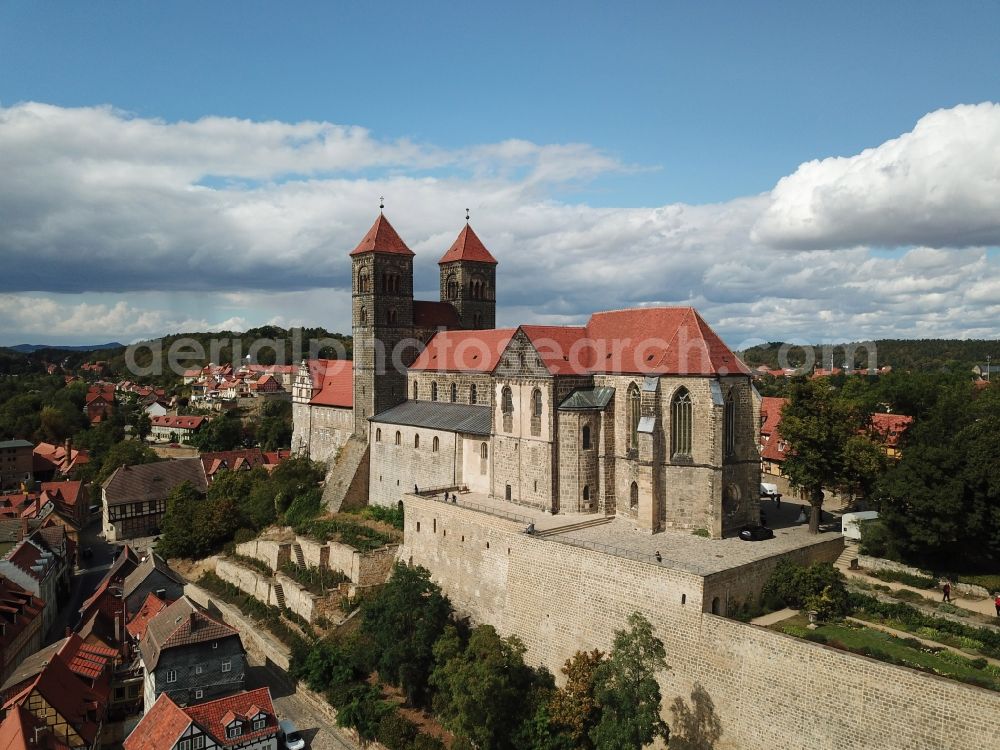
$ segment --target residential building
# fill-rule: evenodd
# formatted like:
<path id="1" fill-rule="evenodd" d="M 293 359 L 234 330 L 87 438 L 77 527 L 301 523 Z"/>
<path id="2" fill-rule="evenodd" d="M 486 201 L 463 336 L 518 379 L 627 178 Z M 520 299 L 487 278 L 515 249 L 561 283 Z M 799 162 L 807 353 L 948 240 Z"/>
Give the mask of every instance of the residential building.
<path id="1" fill-rule="evenodd" d="M 204 492 L 207 486 L 200 458 L 186 458 L 161 461 L 143 465 L 118 467 L 102 484 L 103 527 L 106 538 L 110 541 L 158 535 L 166 505 L 166 499 L 173 490 L 184 482 L 188 482 L 200 492 Z"/>
<path id="2" fill-rule="evenodd" d="M 43 600 L 7 578 L 0 576 L 0 680 L 6 681 L 14 669 L 30 655 L 41 647 L 42 635 L 42 614 L 45 604 Z"/>
<path id="3" fill-rule="evenodd" d="M 207 421 L 207 417 L 201 416 L 181 416 L 164 415 L 151 417 L 152 428 L 151 437 L 154 441 L 186 443 L 190 442 L 192 436 L 196 434 Z"/>
<path id="4" fill-rule="evenodd" d="M 788 399 L 776 397 L 762 397 L 760 408 L 759 448 L 761 459 L 761 469 L 764 474 L 778 477 L 782 476 L 781 466 L 784 461 L 788 448 L 786 441 L 781 437 L 780 426 L 782 410 Z"/>
<path id="5" fill-rule="evenodd" d="M 55 620 L 59 610 L 58 603 L 60 599 L 69 590 L 69 566 L 67 558 L 68 551 L 65 545 L 65 534 L 62 535 L 63 543 L 53 548 L 40 531 L 36 531 L 26 538 L 15 544 L 0 561 L 0 574 L 42 600 L 46 605 L 43 611 L 42 626 L 43 636 L 47 633 Z"/>
<path id="6" fill-rule="evenodd" d="M 81 481 L 60 481 L 58 482 L 41 482 L 40 487 L 40 493 L 44 503 L 49 502 L 53 503 L 55 511 L 75 525 L 78 530 L 86 525 L 89 520 L 89 492 L 86 484 Z"/>
<path id="7" fill-rule="evenodd" d="M 85 398 L 85 411 L 92 425 L 96 424 L 110 417 L 113 413 L 115 402 L 115 388 L 113 384 L 99 383 L 90 386 Z"/>
<path id="8" fill-rule="evenodd" d="M 202 462 L 207 481 L 210 485 L 219 472 L 227 471 L 249 471 L 254 468 L 261 466 L 268 470 L 272 469 L 279 463 L 291 456 L 291 451 L 287 450 L 270 451 L 266 452 L 258 448 L 248 448 L 229 451 L 211 452 L 200 453 L 199 457 Z"/>
<path id="9" fill-rule="evenodd" d="M 265 687 L 182 708 L 166 694 L 162 694 L 124 742 L 125 750 L 269 750 L 278 750 L 278 721 L 269 690 Z"/>
<path id="10" fill-rule="evenodd" d="M 898 458 L 902 455 L 901 450 L 901 443 L 903 435 L 913 423 L 913 418 L 907 415 L 877 412 L 871 415 L 871 423 L 873 435 L 880 443 L 887 456 L 891 458 Z"/>
<path id="11" fill-rule="evenodd" d="M 149 595 L 173 601 L 183 596 L 184 579 L 169 567 L 165 560 L 152 551 L 146 555 L 135 569 L 125 577 L 123 591 L 127 618 L 138 612 Z"/>
<path id="12" fill-rule="evenodd" d="M 28 441 L 19 439 L 0 441 L 0 489 L 16 488 L 24 484 L 30 485 L 34 481 L 33 470 L 33 444 Z"/>
<path id="13" fill-rule="evenodd" d="M 245 652 L 237 631 L 211 616 L 184 595 L 157 614 L 149 621 L 144 638 L 140 641 L 139 649 L 144 675 L 144 706 L 149 712 L 160 693 L 167 693 L 177 704 L 186 705 L 243 689 L 246 666 Z"/>
<path id="14" fill-rule="evenodd" d="M 42 442 L 36 445 L 33 450 L 33 469 L 36 481 L 46 482 L 61 479 L 71 478 L 73 472 L 76 468 L 89 462 L 89 452 L 85 450 L 79 450 L 72 447 L 72 441 L 68 439 L 61 445 L 55 445 L 50 443 Z"/>

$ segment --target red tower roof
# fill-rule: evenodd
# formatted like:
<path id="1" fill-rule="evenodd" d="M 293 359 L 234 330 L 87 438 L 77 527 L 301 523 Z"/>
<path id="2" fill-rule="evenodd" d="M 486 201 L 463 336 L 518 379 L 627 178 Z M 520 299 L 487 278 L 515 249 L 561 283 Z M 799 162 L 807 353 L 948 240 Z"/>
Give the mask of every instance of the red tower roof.
<path id="1" fill-rule="evenodd" d="M 414 255 L 381 212 L 378 218 L 356 248 L 349 254 L 353 256 L 372 252 L 376 253 L 395 254 L 409 256 Z"/>
<path id="2" fill-rule="evenodd" d="M 456 261 L 470 261 L 496 265 L 497 261 L 486 248 L 468 223 L 467 223 L 452 245 L 439 261 L 439 265 Z"/>

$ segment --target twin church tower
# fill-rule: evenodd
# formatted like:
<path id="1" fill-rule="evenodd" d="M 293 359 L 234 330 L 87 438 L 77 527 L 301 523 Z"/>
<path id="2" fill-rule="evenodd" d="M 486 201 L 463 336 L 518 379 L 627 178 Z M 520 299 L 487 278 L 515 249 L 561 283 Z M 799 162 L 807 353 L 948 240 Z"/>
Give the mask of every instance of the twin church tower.
<path id="1" fill-rule="evenodd" d="M 467 223 L 451 246 L 439 260 L 440 301 L 413 300 L 413 253 L 381 212 L 374 224 L 350 255 L 352 260 L 352 294 L 354 433 L 367 439 L 369 417 L 406 400 L 406 368 L 413 362 L 431 336 L 440 329 L 477 330 L 494 328 L 496 317 L 496 261 Z"/>

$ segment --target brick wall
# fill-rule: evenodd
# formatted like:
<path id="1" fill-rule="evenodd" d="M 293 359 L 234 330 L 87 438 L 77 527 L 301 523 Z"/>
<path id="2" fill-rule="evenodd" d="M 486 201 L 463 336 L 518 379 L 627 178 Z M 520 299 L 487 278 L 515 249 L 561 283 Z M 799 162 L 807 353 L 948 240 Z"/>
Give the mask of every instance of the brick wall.
<path id="1" fill-rule="evenodd" d="M 525 535 L 520 525 L 426 498 L 407 496 L 403 560 L 426 566 L 461 613 L 497 627 L 503 634 L 516 634 L 527 644 L 527 661 L 547 666 L 554 674 L 577 649 L 610 648 L 615 630 L 623 627 L 629 614 L 637 609 L 649 618 L 665 643 L 670 670 L 660 676 L 666 720 L 675 724 L 669 708 L 676 699 L 689 710 L 698 708 L 717 718 L 722 729 L 715 750 L 770 750 L 777 747 L 807 750 L 945 748 L 980 750 L 991 737 L 1000 736 L 1000 695 L 840 651 L 706 613 L 712 600 L 703 600 L 704 585 L 711 595 L 724 578 L 704 582 L 699 576 Z"/>

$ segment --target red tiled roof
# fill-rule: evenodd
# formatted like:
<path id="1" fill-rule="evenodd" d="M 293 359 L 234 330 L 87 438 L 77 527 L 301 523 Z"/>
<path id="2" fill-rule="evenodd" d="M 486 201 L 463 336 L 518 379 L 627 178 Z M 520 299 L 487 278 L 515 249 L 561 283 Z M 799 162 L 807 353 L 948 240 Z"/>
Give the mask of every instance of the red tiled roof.
<path id="1" fill-rule="evenodd" d="M 489 252 L 468 223 L 467 223 L 451 246 L 439 260 L 439 264 L 443 264 L 456 261 L 471 261 L 496 265 L 497 261 Z"/>
<path id="2" fill-rule="evenodd" d="M 909 428 L 913 421 L 911 416 L 899 414 L 873 413 L 871 416 L 872 428 L 878 434 L 888 447 L 894 448 L 898 446 L 900 438 L 905 431 Z"/>
<path id="3" fill-rule="evenodd" d="M 190 706 L 184 709 L 185 713 L 209 734 L 223 747 L 229 747 L 271 735 L 277 732 L 278 726 L 269 688 L 263 687 L 257 689 Z M 265 715 L 266 724 L 264 728 L 254 731 L 251 724 L 245 723 L 240 737 L 231 739 L 226 738 L 226 726 L 237 718 L 245 722 L 250 722 L 259 712 Z M 127 745 L 125 750 L 134 750 Z"/>
<path id="4" fill-rule="evenodd" d="M 162 750 L 173 747 L 191 723 L 190 717 L 164 692 L 160 694 L 155 703 L 143 717 L 123 743 L 125 750 Z"/>
<path id="5" fill-rule="evenodd" d="M 22 706 L 18 706 L 9 712 L 0 725 L 0 750 L 70 750 L 69 746 L 57 738 L 46 726 L 44 721 L 36 717 Z"/>
<path id="6" fill-rule="evenodd" d="M 149 621 L 145 637 L 140 644 L 140 650 L 145 668 L 149 670 L 155 669 L 162 651 L 167 649 L 221 639 L 239 635 L 233 628 L 213 618 L 194 604 L 185 596 L 165 608 Z"/>
<path id="7" fill-rule="evenodd" d="M 319 359 L 310 361 L 309 365 L 313 380 L 314 388 L 319 388 L 309 403 L 316 405 L 349 408 L 353 407 L 353 361 L 347 360 L 328 360 Z"/>
<path id="8" fill-rule="evenodd" d="M 776 431 L 781 421 L 781 412 L 788 399 L 779 397 L 762 397 L 760 410 L 762 421 L 760 432 L 763 435 L 771 435 Z"/>
<path id="9" fill-rule="evenodd" d="M 593 362 L 593 352 L 588 346 L 587 328 L 583 327 L 557 326 L 541 326 L 527 325 L 520 328 L 525 334 L 537 352 L 542 363 L 552 375 L 589 374 Z M 573 356 L 577 351 L 581 352 L 581 357 Z"/>
<path id="10" fill-rule="evenodd" d="M 163 609 L 167 607 L 171 602 L 158 597 L 153 593 L 149 593 L 140 608 L 127 624 L 126 629 L 129 634 L 138 641 L 144 637 L 149 621 L 154 617 Z"/>
<path id="11" fill-rule="evenodd" d="M 413 322 L 415 327 L 422 328 L 435 328 L 439 327 L 454 328 L 461 328 L 461 322 L 457 311 L 450 302 L 413 300 Z"/>
<path id="12" fill-rule="evenodd" d="M 162 416 L 152 416 L 151 421 L 152 425 L 162 427 L 186 429 L 196 429 L 202 425 L 207 418 L 203 416 L 178 416 L 164 415 Z"/>
<path id="13" fill-rule="evenodd" d="M 5 577 L 0 576 L 0 621 L 4 626 L 0 635 L 0 649 L 5 649 L 10 644 L 16 641 L 22 632 L 38 619 L 45 605 L 43 601 Z"/>
<path id="14" fill-rule="evenodd" d="M 411 256 L 415 255 L 406 245 L 382 213 L 375 222 L 358 245 L 349 255 L 353 256 L 371 252 Z"/>
<path id="15" fill-rule="evenodd" d="M 40 488 L 43 493 L 48 493 L 54 500 L 58 500 L 68 506 L 73 506 L 76 504 L 83 486 L 83 482 L 79 481 L 63 481 L 59 482 L 45 482 L 41 483 Z"/>
<path id="16" fill-rule="evenodd" d="M 40 581 L 44 579 L 56 564 L 54 553 L 49 553 L 48 559 L 41 545 L 31 539 L 24 539 L 5 555 L 4 559 L 9 561 L 30 576 Z M 35 570 L 33 566 L 40 566 L 42 570 Z"/>
<path id="17" fill-rule="evenodd" d="M 495 368 L 514 333 L 514 328 L 470 331 L 443 331 L 434 335 L 409 369 L 413 370 L 448 371 L 490 372 Z"/>

